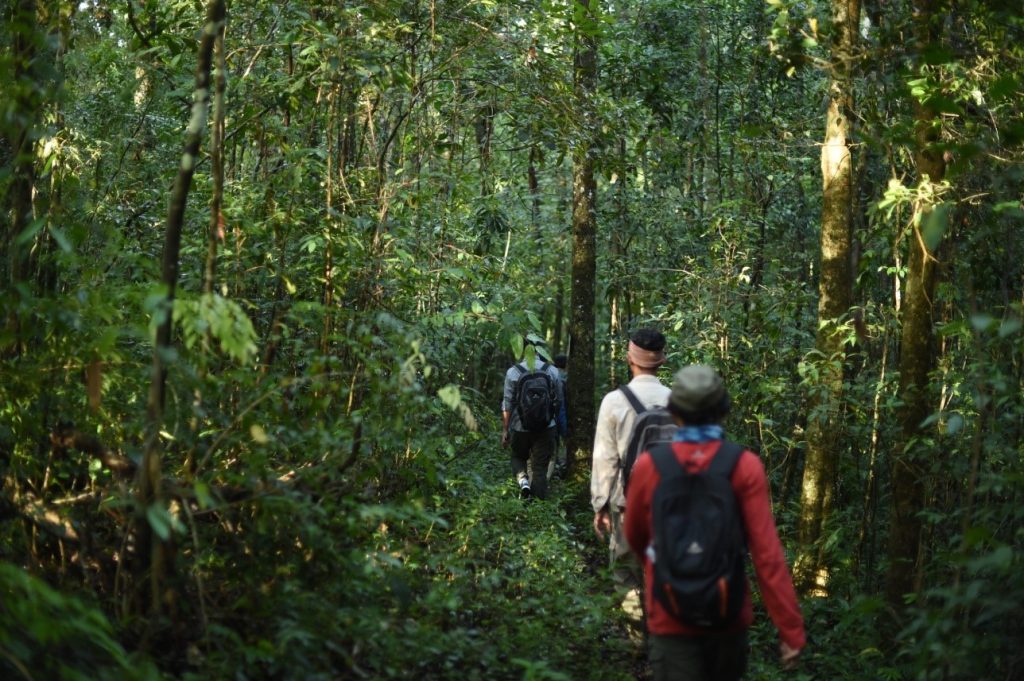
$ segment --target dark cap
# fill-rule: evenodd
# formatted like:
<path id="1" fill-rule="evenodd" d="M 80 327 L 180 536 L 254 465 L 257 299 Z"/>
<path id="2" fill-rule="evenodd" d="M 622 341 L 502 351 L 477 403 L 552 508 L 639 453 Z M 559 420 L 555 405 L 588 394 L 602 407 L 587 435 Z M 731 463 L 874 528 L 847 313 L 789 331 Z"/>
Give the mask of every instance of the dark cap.
<path id="1" fill-rule="evenodd" d="M 671 388 L 670 399 L 670 404 L 680 411 L 688 413 L 699 413 L 718 407 L 726 396 L 726 391 L 723 379 L 713 368 L 705 365 L 689 365 L 680 370 L 675 374 Z"/>

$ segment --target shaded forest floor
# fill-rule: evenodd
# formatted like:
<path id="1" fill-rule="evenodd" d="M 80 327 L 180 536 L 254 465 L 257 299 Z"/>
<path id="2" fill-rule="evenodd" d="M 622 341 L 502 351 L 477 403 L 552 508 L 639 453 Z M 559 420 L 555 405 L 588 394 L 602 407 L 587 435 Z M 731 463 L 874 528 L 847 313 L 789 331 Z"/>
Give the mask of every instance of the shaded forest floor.
<path id="1" fill-rule="evenodd" d="M 487 640 L 492 653 L 450 668 L 452 678 L 565 679 L 648 679 L 645 648 L 619 605 L 623 595 L 610 576 L 607 550 L 593 534 L 589 494 L 589 466 L 579 462 L 568 479 L 553 480 L 546 500 L 522 501 L 511 477 L 507 451 L 486 441 L 459 459 L 450 470 L 447 485 L 452 496 L 438 508 L 450 521 L 448 534 L 436 534 L 428 551 L 451 556 L 451 566 L 460 573 L 450 586 L 466 600 L 463 605 L 473 613 L 461 633 Z M 751 661 L 749 678 L 772 678 L 778 673 L 775 649 L 777 637 L 761 612 L 758 624 L 751 630 Z M 448 678 L 446 669 L 422 670 L 429 676 Z"/>
<path id="2" fill-rule="evenodd" d="M 620 606 L 624 592 L 613 582 L 605 546 L 594 536 L 589 498 L 589 467 L 578 464 L 571 478 L 553 480 L 547 500 L 522 500 L 510 472 L 508 453 L 490 436 L 462 451 L 424 458 L 413 479 L 391 475 L 393 484 L 416 485 L 406 501 L 387 503 L 297 492 L 265 497 L 235 513 L 236 531 L 227 535 L 215 526 L 206 540 L 248 541 L 240 552 L 237 544 L 210 544 L 202 554 L 187 556 L 203 569 L 203 593 L 190 592 L 183 604 L 206 603 L 206 626 L 171 630 L 143 653 L 129 628 L 101 613 L 89 592 L 80 592 L 83 600 L 58 593 L 13 565 L 0 568 L 0 609 L 9 619 L 0 618 L 0 678 L 85 678 L 148 681 L 171 678 L 192 681 L 212 679 L 332 681 L 338 679 L 621 681 L 647 678 L 645 647 Z M 777 635 L 760 611 L 751 633 L 750 679 L 782 679 L 776 660 Z M 864 678 L 838 674 L 812 675 L 813 650 L 801 672 L 784 677 L 791 681 L 819 678 Z M 69 658 L 49 654 L 55 644 L 75 652 Z"/>
<path id="3" fill-rule="evenodd" d="M 631 637 L 627 618 L 616 605 L 621 599 L 607 566 L 607 551 L 592 534 L 589 498 L 589 472 L 578 468 L 570 478 L 551 481 L 547 500 L 522 500 L 510 472 L 508 451 L 486 441 L 460 458 L 450 470 L 446 484 L 452 496 L 438 508 L 451 525 L 447 534 L 435 534 L 429 552 L 449 555 L 460 574 L 452 583 L 454 590 L 475 601 L 466 607 L 476 614 L 462 633 L 486 639 L 493 655 L 451 668 L 451 678 L 487 678 L 530 679 L 645 679 L 645 653 L 641 642 Z M 449 678 L 447 672 L 435 668 L 426 674 Z"/>

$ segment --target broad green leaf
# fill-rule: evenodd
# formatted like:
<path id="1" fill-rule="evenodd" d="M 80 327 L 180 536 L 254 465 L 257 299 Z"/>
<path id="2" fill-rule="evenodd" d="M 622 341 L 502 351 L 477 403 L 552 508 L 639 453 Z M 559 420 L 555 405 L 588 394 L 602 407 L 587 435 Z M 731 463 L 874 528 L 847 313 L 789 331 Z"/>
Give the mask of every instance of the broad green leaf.
<path id="1" fill-rule="evenodd" d="M 1012 548 L 1004 545 L 987 554 L 969 561 L 968 566 L 970 572 L 975 573 L 992 570 L 998 572 L 1004 572 L 1010 569 L 1012 565 L 1014 557 L 1014 552 Z"/>
<path id="2" fill-rule="evenodd" d="M 72 244 L 64 232 L 55 226 L 51 225 L 49 228 L 49 232 L 63 252 L 68 253 L 72 253 Z"/>
<path id="3" fill-rule="evenodd" d="M 1000 325 L 998 333 L 1000 338 L 1005 338 L 1018 332 L 1022 326 L 1022 320 L 1019 318 L 1010 318 L 1003 321 Z"/>
<path id="4" fill-rule="evenodd" d="M 148 507 L 146 513 L 147 519 L 152 529 L 162 541 L 167 541 L 170 539 L 171 525 L 169 514 L 166 509 L 158 504 L 153 504 Z"/>
<path id="5" fill-rule="evenodd" d="M 987 331 L 994 325 L 995 321 L 993 315 L 982 313 L 971 315 L 970 320 L 972 325 L 976 331 L 981 332 Z"/>
<path id="6" fill-rule="evenodd" d="M 947 228 L 950 209 L 950 204 L 943 203 L 935 206 L 929 211 L 925 213 L 922 217 L 921 231 L 924 242 L 930 253 L 934 252 L 940 243 Z"/>
<path id="7" fill-rule="evenodd" d="M 206 509 L 213 507 L 215 502 L 209 491 L 209 487 L 205 482 L 197 481 L 193 487 L 196 498 L 201 508 Z"/>
<path id="8" fill-rule="evenodd" d="M 45 225 L 45 218 L 37 218 L 29 223 L 27 227 L 15 238 L 15 244 L 20 247 L 25 245 L 34 239 L 36 235 L 38 235 Z"/>

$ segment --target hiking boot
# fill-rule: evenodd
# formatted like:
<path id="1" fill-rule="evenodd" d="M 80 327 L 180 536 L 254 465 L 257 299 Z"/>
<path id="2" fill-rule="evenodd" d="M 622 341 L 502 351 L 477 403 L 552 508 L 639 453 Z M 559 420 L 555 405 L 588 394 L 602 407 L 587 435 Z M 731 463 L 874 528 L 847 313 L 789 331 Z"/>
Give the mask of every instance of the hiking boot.
<path id="1" fill-rule="evenodd" d="M 527 477 L 522 477 L 518 479 L 518 483 L 520 488 L 520 497 L 523 499 L 529 499 L 531 496 L 531 489 L 529 481 Z"/>

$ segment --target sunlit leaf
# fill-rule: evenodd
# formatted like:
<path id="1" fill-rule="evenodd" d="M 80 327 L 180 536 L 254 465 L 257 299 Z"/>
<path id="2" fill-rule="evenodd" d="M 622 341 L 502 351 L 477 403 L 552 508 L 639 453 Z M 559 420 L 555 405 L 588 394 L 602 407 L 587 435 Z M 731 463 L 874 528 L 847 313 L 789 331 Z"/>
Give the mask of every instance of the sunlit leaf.
<path id="1" fill-rule="evenodd" d="M 253 441 L 258 444 L 265 444 L 269 442 L 269 438 L 264 428 L 257 424 L 250 425 L 250 435 Z"/>

